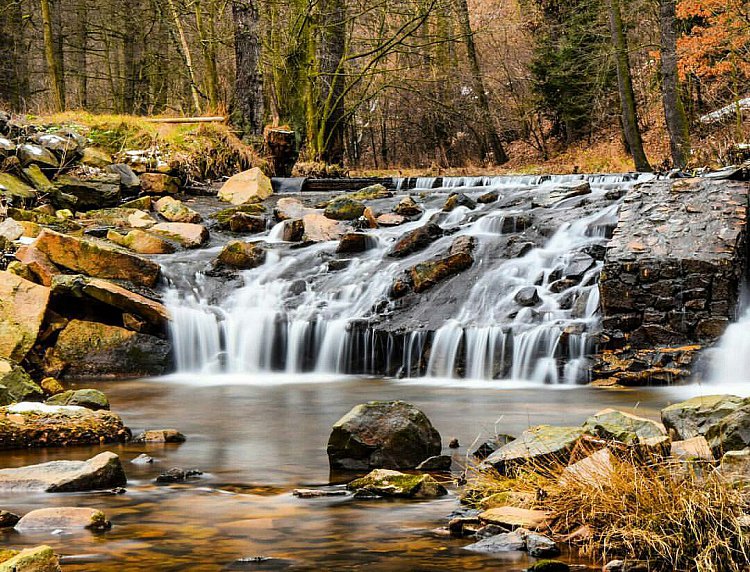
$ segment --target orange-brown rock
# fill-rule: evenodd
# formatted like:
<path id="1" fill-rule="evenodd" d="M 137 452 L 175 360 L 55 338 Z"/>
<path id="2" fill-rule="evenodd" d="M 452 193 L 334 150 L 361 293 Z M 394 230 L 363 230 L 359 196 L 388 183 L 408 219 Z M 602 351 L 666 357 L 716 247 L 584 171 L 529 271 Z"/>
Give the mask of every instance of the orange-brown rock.
<path id="1" fill-rule="evenodd" d="M 180 245 L 186 248 L 198 248 L 209 240 L 209 233 L 205 226 L 199 224 L 189 223 L 160 223 L 151 228 L 150 231 L 180 243 Z"/>
<path id="2" fill-rule="evenodd" d="M 44 253 L 34 246 L 30 245 L 24 245 L 17 250 L 15 254 L 16 259 L 26 265 L 40 283 L 45 286 L 50 286 L 54 277 L 62 272 L 55 266 Z"/>
<path id="3" fill-rule="evenodd" d="M 153 234 L 138 229 L 134 229 L 124 235 L 112 230 L 107 231 L 107 239 L 116 244 L 122 246 L 140 254 L 165 254 L 174 252 L 175 248 L 172 244 Z"/>
<path id="4" fill-rule="evenodd" d="M 0 271 L 0 357 L 10 358 L 15 361 L 20 361 L 24 359 L 36 341 L 48 303 L 50 294 L 50 289 L 19 277 L 9 272 Z"/>

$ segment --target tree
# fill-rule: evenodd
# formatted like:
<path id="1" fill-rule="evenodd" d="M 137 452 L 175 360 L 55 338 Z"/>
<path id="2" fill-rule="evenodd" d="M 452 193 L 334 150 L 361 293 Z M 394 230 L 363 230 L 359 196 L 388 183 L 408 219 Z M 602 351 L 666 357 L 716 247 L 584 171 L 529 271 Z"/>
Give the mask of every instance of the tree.
<path id="1" fill-rule="evenodd" d="M 690 137 L 688 119 L 681 99 L 677 63 L 677 39 L 676 0 L 659 0 L 660 12 L 660 47 L 662 98 L 666 124 L 670 139 L 670 148 L 674 167 L 682 169 L 686 167 L 690 154 Z"/>
<path id="2" fill-rule="evenodd" d="M 233 0 L 232 7 L 235 47 L 235 79 L 233 121 L 246 136 L 262 136 L 264 122 L 265 108 L 263 96 L 263 78 L 261 67 L 260 18 L 257 0 Z"/>
<path id="3" fill-rule="evenodd" d="M 651 168 L 646 157 L 638 124 L 635 96 L 633 89 L 630 68 L 627 42 L 624 30 L 619 0 L 608 0 L 608 9 L 612 41 L 614 49 L 622 114 L 622 126 L 625 139 L 637 170 L 642 172 L 651 171 Z"/>
<path id="4" fill-rule="evenodd" d="M 53 33 L 53 21 L 49 0 L 40 0 L 41 14 L 43 27 L 44 49 L 48 72 L 49 82 L 53 106 L 56 111 L 61 111 L 65 109 L 65 88 L 63 74 L 56 45 L 56 39 Z"/>
<path id="5" fill-rule="evenodd" d="M 13 0 L 0 7 L 0 75 L 3 79 L 0 83 L 0 103 L 9 104 L 12 109 L 21 110 L 29 96 L 29 88 L 27 59 L 28 55 L 23 47 L 23 30 L 24 24 L 20 0 Z"/>

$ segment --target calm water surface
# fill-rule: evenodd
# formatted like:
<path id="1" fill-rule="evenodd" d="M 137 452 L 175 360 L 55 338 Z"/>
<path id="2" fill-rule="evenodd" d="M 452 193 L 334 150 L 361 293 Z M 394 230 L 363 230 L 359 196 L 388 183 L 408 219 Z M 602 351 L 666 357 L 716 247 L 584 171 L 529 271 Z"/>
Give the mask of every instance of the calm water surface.
<path id="1" fill-rule="evenodd" d="M 139 571 L 302 570 L 452 571 L 489 569 L 501 571 L 523 570 L 530 560 L 516 553 L 499 557 L 474 554 L 462 549 L 469 541 L 442 537 L 434 532 L 459 505 L 454 490 L 450 497 L 429 501 L 355 501 L 345 497 L 304 500 L 291 496 L 293 488 L 325 486 L 331 482 L 325 448 L 331 425 L 355 404 L 370 400 L 401 399 L 415 404 L 428 415 L 447 443 L 452 436 L 458 438 L 462 447 L 452 452 L 458 468 L 474 440 L 499 432 L 516 434 L 533 424 L 580 424 L 587 416 L 604 407 L 616 407 L 658 417 L 658 408 L 694 395 L 724 392 L 728 388 L 692 387 L 607 391 L 581 387 L 518 386 L 484 383 L 405 383 L 376 379 L 288 378 L 268 376 L 257 378 L 201 378 L 200 374 L 183 378 L 90 384 L 108 393 L 112 407 L 136 433 L 147 428 L 177 428 L 189 437 L 184 445 L 131 445 L 10 452 L 0 453 L 0 466 L 11 467 L 57 459 L 85 459 L 105 449 L 120 454 L 130 481 L 126 493 L 38 494 L 0 493 L 0 508 L 20 513 L 47 506 L 88 506 L 102 509 L 115 525 L 106 534 L 19 534 L 7 531 L 0 538 L 3 548 L 48 543 L 66 557 L 65 570 Z M 201 469 L 205 475 L 185 485 L 155 486 L 152 479 L 172 466 Z M 155 465 L 139 466 L 128 462 L 144 451 L 156 459 Z M 240 561 L 259 556 L 272 558 L 262 564 Z"/>

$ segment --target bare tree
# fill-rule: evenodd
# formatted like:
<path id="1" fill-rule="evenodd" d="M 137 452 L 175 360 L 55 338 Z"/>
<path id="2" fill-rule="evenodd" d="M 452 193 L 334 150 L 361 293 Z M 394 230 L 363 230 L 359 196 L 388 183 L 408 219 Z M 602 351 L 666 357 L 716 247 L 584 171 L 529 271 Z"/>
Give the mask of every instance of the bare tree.
<path id="1" fill-rule="evenodd" d="M 265 108 L 263 94 L 263 79 L 261 63 L 260 18 L 257 0 L 232 0 L 232 7 L 235 47 L 235 78 L 233 122 L 241 129 L 246 136 L 258 136 L 262 134 L 264 124 Z"/>

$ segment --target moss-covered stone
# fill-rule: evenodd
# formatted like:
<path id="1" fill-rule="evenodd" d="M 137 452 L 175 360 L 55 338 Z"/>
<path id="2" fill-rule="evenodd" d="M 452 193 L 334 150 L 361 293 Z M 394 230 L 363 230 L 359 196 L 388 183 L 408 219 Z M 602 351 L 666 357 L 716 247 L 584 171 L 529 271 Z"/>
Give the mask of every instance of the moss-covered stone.
<path id="1" fill-rule="evenodd" d="M 389 191 L 383 184 L 375 184 L 342 196 L 356 201 L 373 200 L 391 197 L 393 193 Z M 337 197 L 332 200 L 336 200 Z"/>
<path id="2" fill-rule="evenodd" d="M 670 432 L 675 440 L 684 440 L 699 436 L 704 436 L 710 428 L 718 423 L 725 417 L 745 404 L 746 400 L 740 397 L 732 395 L 709 395 L 705 396 L 699 396 L 668 406 L 661 411 L 661 418 L 664 425 Z"/>
<path id="3" fill-rule="evenodd" d="M 588 432 L 601 438 L 614 440 L 628 444 L 634 444 L 646 439 L 666 436 L 666 429 L 659 423 L 649 419 L 613 409 L 604 409 L 585 421 L 584 427 Z"/>
<path id="4" fill-rule="evenodd" d="M 473 264 L 474 260 L 472 256 L 464 251 L 459 253 L 450 255 L 443 258 L 418 264 L 411 268 L 410 273 L 415 292 L 422 292 L 432 287 L 436 284 L 467 269 Z"/>
<path id="5" fill-rule="evenodd" d="M 376 469 L 367 475 L 348 484 L 347 488 L 354 491 L 363 490 L 381 496 L 412 498 L 434 498 L 446 495 L 448 491 L 431 476 L 427 474 L 413 475 L 385 469 Z"/>
<path id="6" fill-rule="evenodd" d="M 227 230 L 229 227 L 230 221 L 235 214 L 242 213 L 252 215 L 259 215 L 264 213 L 266 209 L 263 204 L 256 203 L 223 209 L 211 215 L 211 218 L 215 219 L 220 227 Z"/>
<path id="7" fill-rule="evenodd" d="M 528 572 L 570 572 L 570 566 L 563 562 L 556 560 L 540 560 L 528 568 Z"/>
<path id="8" fill-rule="evenodd" d="M 199 213 L 185 205 L 183 202 L 168 196 L 160 198 L 155 204 L 154 208 L 162 217 L 171 222 L 192 223 L 198 223 L 203 219 Z"/>
<path id="9" fill-rule="evenodd" d="M 8 173 L 0 173 L 0 195 L 9 199 L 17 199 L 30 200 L 36 198 L 36 193 L 34 189 L 19 179 Z"/>
<path id="10" fill-rule="evenodd" d="M 121 205 L 122 208 L 129 208 L 147 211 L 151 210 L 152 204 L 152 198 L 149 196 L 144 196 L 126 202 Z"/>
<path id="11" fill-rule="evenodd" d="M 43 397 L 43 391 L 31 378 L 21 366 L 7 359 L 0 358 L 0 405 L 6 405 L 17 402 L 24 401 L 40 401 Z"/>
<path id="12" fill-rule="evenodd" d="M 46 311 L 50 293 L 50 289 L 6 271 L 0 271 L 0 357 L 8 358 L 19 362 L 24 359 L 35 343 Z"/>
<path id="13" fill-rule="evenodd" d="M 59 558 L 50 546 L 44 545 L 23 550 L 19 552 L 13 551 L 7 551 L 7 553 L 16 552 L 16 554 L 5 560 L 0 563 L 0 572 L 60 572 Z"/>
<path id="14" fill-rule="evenodd" d="M 266 252 L 260 244 L 251 242 L 235 241 L 231 241 L 222 250 L 217 259 L 219 263 L 236 268 L 243 269 L 248 269 L 255 268 L 263 264 L 266 258 Z"/>
<path id="15" fill-rule="evenodd" d="M 51 405 L 74 406 L 79 406 L 94 410 L 110 410 L 110 405 L 106 395 L 97 389 L 79 389 L 77 390 L 70 390 L 57 394 L 46 400 L 46 404 Z"/>
<path id="16" fill-rule="evenodd" d="M 366 207 L 363 203 L 354 199 L 347 195 L 338 197 L 329 202 L 324 211 L 324 214 L 327 218 L 340 221 L 354 220 L 362 216 Z"/>
<path id="17" fill-rule="evenodd" d="M 53 184 L 37 165 L 33 164 L 22 170 L 23 174 L 26 179 L 33 188 L 40 192 L 45 193 L 51 192 L 54 188 Z"/>

